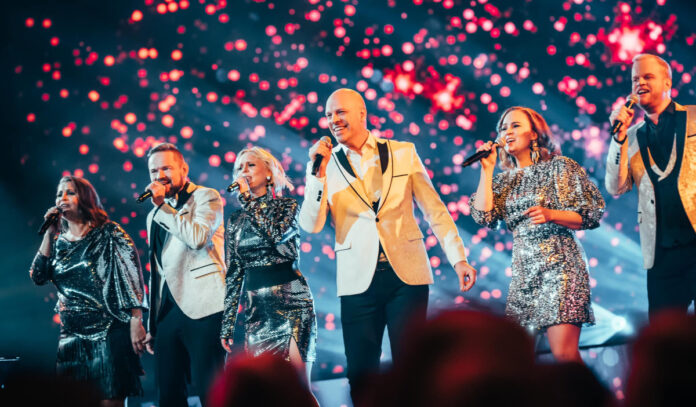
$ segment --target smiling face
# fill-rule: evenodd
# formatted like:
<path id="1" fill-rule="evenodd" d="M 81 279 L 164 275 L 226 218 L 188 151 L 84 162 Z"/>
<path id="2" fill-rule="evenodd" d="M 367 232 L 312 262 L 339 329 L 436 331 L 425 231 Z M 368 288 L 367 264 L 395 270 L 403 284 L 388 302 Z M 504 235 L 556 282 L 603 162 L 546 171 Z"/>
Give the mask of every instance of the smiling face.
<path id="1" fill-rule="evenodd" d="M 366 109 L 365 104 L 362 98 L 357 92 L 347 89 L 339 89 L 330 96 L 326 103 L 325 113 L 330 131 L 339 143 L 357 151 L 363 144 L 367 138 L 366 119 Z"/>
<path id="2" fill-rule="evenodd" d="M 672 82 L 664 65 L 656 57 L 646 56 L 635 60 L 632 69 L 632 90 L 634 94 L 638 96 L 638 103 L 640 107 L 648 113 L 653 113 L 659 111 L 668 105 L 670 100 Z"/>
<path id="3" fill-rule="evenodd" d="M 151 181 L 157 181 L 164 185 L 166 189 L 165 197 L 173 197 L 182 189 L 186 181 L 188 170 L 188 166 L 183 160 L 180 155 L 173 151 L 160 151 L 151 155 L 148 161 L 150 176 Z"/>
<path id="4" fill-rule="evenodd" d="M 533 132 L 530 120 L 524 112 L 520 110 L 513 110 L 506 114 L 501 123 L 498 131 L 499 135 L 498 137 L 504 141 L 504 147 L 506 152 L 515 157 L 519 162 L 519 158 L 524 155 L 529 156 L 531 148 L 531 141 L 537 139 L 537 135 Z"/>
<path id="5" fill-rule="evenodd" d="M 73 182 L 69 181 L 60 182 L 57 189 L 55 205 L 67 219 L 75 219 L 79 218 L 79 196 Z"/>
<path id="6" fill-rule="evenodd" d="M 247 152 L 238 157 L 235 167 L 235 178 L 241 176 L 245 178 L 249 186 L 249 188 L 253 196 L 260 196 L 266 194 L 267 177 L 272 177 L 272 173 L 271 171 L 263 160 L 255 154 L 251 152 Z"/>

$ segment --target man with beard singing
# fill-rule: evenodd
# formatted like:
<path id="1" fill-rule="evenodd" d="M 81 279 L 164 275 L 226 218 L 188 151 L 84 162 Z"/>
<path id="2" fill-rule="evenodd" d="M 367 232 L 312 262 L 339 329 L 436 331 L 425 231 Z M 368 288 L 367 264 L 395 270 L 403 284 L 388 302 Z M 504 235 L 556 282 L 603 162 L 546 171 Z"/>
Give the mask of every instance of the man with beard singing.
<path id="1" fill-rule="evenodd" d="M 149 333 L 146 339 L 148 352 L 155 354 L 157 379 L 161 407 L 187 407 L 187 378 L 205 407 L 205 396 L 216 372 L 224 364 L 224 351 L 218 341 L 224 304 L 225 280 L 223 206 L 219 193 L 215 190 L 193 184 L 187 177 L 189 168 L 181 153 L 173 144 L 163 143 L 152 148 L 147 155 L 151 183 L 146 187 L 152 194 L 151 200 L 154 206 L 147 218 L 151 264 Z"/>

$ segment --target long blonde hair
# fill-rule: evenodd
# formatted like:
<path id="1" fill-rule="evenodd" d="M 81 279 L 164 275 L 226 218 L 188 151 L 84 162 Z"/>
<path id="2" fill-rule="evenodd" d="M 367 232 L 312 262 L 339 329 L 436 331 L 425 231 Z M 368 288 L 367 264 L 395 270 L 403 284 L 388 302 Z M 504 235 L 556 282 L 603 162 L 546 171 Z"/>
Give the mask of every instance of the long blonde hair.
<path id="1" fill-rule="evenodd" d="M 537 142 L 539 150 L 539 160 L 544 161 L 549 160 L 554 156 L 561 154 L 560 148 L 553 141 L 550 129 L 544 118 L 537 112 L 530 108 L 519 106 L 514 106 L 505 110 L 502 114 L 496 127 L 498 135 L 496 140 L 500 141 L 503 136 L 501 134 L 501 128 L 506 115 L 513 111 L 520 111 L 524 113 L 530 122 L 532 132 L 537 135 Z M 504 148 L 499 148 L 499 167 L 504 170 L 516 168 L 517 164 L 516 159 L 505 151 Z M 502 145 L 505 143 L 498 143 Z"/>
<path id="2" fill-rule="evenodd" d="M 287 187 L 290 191 L 295 190 L 290 180 L 287 176 L 280 162 L 267 150 L 257 146 L 253 146 L 240 151 L 237 156 L 237 161 L 245 154 L 252 154 L 263 162 L 272 173 L 271 180 L 274 186 L 275 195 L 282 196 L 282 190 Z M 234 180 L 239 176 L 240 168 L 235 165 L 233 176 Z"/>

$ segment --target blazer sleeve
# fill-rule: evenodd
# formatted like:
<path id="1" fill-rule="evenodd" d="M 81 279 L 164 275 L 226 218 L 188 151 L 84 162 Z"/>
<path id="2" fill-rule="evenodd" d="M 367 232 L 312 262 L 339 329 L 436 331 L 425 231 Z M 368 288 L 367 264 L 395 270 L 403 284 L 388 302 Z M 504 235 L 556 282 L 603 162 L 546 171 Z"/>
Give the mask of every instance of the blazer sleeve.
<path id="1" fill-rule="evenodd" d="M 635 127 L 628 130 L 627 138 L 624 144 L 620 144 L 613 140 L 612 136 L 607 155 L 607 159 L 605 173 L 605 186 L 607 191 L 613 195 L 619 195 L 632 190 L 633 180 L 629 165 L 629 145 L 635 140 Z"/>
<path id="2" fill-rule="evenodd" d="M 299 218 L 299 224 L 302 229 L 309 233 L 317 233 L 321 231 L 326 221 L 329 210 L 326 191 L 326 177 L 319 178 L 311 174 L 312 163 L 310 161 L 307 166 L 306 177 L 306 182 L 303 202 L 300 209 Z"/>
<path id="3" fill-rule="evenodd" d="M 223 207 L 221 198 L 217 190 L 202 187 L 193 192 L 195 202 L 190 211 L 178 211 L 165 202 L 153 216 L 153 221 L 164 227 L 167 231 L 180 240 L 193 250 L 199 250 L 212 242 L 212 237 L 223 221 Z"/>
<path id="4" fill-rule="evenodd" d="M 410 167 L 412 170 L 409 177 L 412 184 L 414 198 L 430 227 L 440 243 L 447 257 L 448 262 L 453 266 L 460 261 L 467 261 L 466 252 L 462 239 L 459 235 L 457 227 L 444 204 L 437 193 L 423 164 L 415 149 L 414 144 L 408 143 L 411 150 L 411 160 Z"/>

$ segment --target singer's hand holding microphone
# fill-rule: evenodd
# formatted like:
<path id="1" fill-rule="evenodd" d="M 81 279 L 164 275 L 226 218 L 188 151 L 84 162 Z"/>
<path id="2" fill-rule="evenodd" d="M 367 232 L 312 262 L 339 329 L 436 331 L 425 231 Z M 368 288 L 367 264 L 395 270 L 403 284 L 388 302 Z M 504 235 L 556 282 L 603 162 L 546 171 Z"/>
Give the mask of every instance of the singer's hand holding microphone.
<path id="1" fill-rule="evenodd" d="M 234 182 L 227 187 L 227 191 L 231 193 L 232 192 L 236 190 L 237 190 L 240 195 L 244 195 L 248 190 L 249 192 L 249 186 L 247 181 L 245 177 L 241 176 L 239 176 Z"/>
<path id="2" fill-rule="evenodd" d="M 59 225 L 61 217 L 61 213 L 60 209 L 55 206 L 48 209 L 44 216 L 44 221 L 40 228 L 38 232 L 39 235 L 43 235 L 47 233 L 47 231 L 49 235 L 52 235 L 59 231 Z"/>
<path id="3" fill-rule="evenodd" d="M 497 149 L 499 145 L 496 142 L 488 141 L 480 146 L 477 150 L 477 154 L 479 153 L 486 152 L 480 159 L 482 170 L 488 172 L 492 172 L 495 166 L 497 158 Z"/>
<path id="4" fill-rule="evenodd" d="M 311 147 L 309 151 L 309 157 L 312 163 L 312 175 L 321 178 L 325 176 L 325 172 L 332 153 L 332 147 L 331 138 L 327 136 L 323 136 L 320 140 Z"/>
<path id="5" fill-rule="evenodd" d="M 621 144 L 624 142 L 627 135 L 627 130 L 633 120 L 635 112 L 634 113 L 633 106 L 638 100 L 637 96 L 631 94 L 627 99 L 626 104 L 612 111 L 610 115 L 610 123 L 612 123 L 612 127 L 611 134 L 615 141 Z"/>

